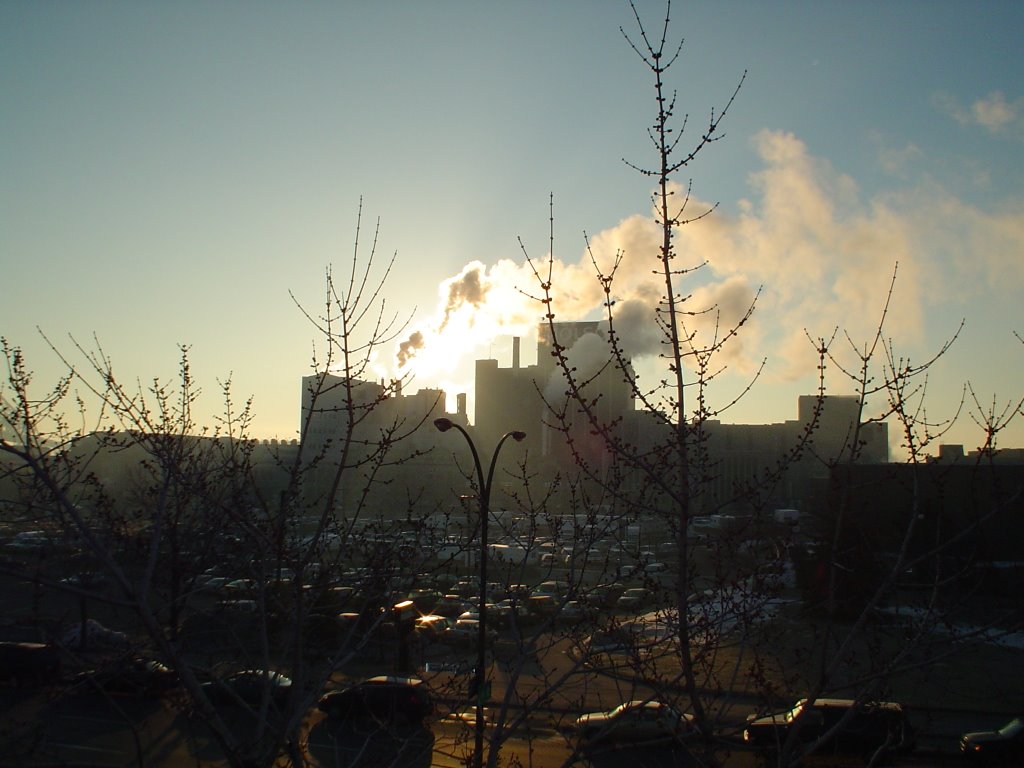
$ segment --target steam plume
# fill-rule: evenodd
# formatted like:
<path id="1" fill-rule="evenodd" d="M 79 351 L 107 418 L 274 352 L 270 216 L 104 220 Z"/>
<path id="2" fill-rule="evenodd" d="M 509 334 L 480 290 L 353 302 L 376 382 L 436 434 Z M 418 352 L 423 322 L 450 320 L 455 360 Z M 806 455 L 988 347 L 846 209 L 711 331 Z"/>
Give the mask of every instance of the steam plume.
<path id="1" fill-rule="evenodd" d="M 814 371 L 804 331 L 827 336 L 835 327 L 846 329 L 854 339 L 869 338 L 874 329 L 897 261 L 900 275 L 889 311 L 889 327 L 907 344 L 921 340 L 927 305 L 947 306 L 974 292 L 1024 290 L 1024 203 L 1008 204 L 994 214 L 969 206 L 930 180 L 917 187 L 863 201 L 854 180 L 808 152 L 806 145 L 791 133 L 765 130 L 753 139 L 763 167 L 748 179 L 753 198 L 737 201 L 734 215 L 721 211 L 677 231 L 674 267 L 685 269 L 706 261 L 708 266 L 686 277 L 686 330 L 696 334 L 695 345 L 705 344 L 743 317 L 759 287 L 765 287 L 752 321 L 726 349 L 722 359 L 744 371 L 769 353 L 775 358 L 774 376 L 791 379 Z M 555 319 L 571 321 L 600 317 L 606 296 L 594 274 L 591 257 L 606 271 L 618 252 L 624 254 L 614 279 L 615 328 L 627 353 L 635 359 L 659 354 L 662 340 L 655 317 L 663 291 L 663 279 L 658 277 L 660 234 L 654 216 L 637 214 L 589 238 L 591 248 L 574 262 L 552 262 Z M 489 267 L 475 261 L 441 285 L 436 316 L 398 347 L 399 365 L 423 364 L 431 348 L 450 346 L 457 327 L 460 340 L 481 344 L 503 335 L 523 335 L 535 327 L 547 310 L 526 295 L 538 293 L 535 276 L 526 264 L 504 259 Z M 583 358 L 593 339 L 576 352 Z M 691 198 L 693 210 L 706 204 Z M 934 261 L 943 261 L 944 269 L 932 269 Z"/>

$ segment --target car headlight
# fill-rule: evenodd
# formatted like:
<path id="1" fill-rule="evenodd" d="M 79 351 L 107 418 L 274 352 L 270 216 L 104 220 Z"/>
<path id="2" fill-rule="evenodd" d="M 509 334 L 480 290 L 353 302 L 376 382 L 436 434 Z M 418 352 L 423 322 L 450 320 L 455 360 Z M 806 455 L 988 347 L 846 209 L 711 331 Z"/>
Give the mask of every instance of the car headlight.
<path id="1" fill-rule="evenodd" d="M 746 742 L 750 742 L 752 739 L 752 735 L 748 728 L 743 731 L 743 741 Z"/>

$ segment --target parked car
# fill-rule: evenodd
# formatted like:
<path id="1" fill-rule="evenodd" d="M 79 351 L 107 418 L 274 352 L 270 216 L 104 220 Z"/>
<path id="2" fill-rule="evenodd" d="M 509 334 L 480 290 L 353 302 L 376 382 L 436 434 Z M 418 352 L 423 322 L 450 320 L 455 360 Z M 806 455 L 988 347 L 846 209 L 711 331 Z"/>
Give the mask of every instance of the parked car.
<path id="1" fill-rule="evenodd" d="M 871 757 L 878 753 L 897 754 L 911 751 L 915 743 L 915 734 L 904 705 L 893 702 L 873 702 L 861 703 L 848 699 L 821 698 L 811 702 L 801 698 L 790 711 L 749 718 L 743 734 L 743 740 L 770 752 L 777 751 L 787 740 L 792 728 L 797 728 L 796 743 L 798 748 L 807 748 L 843 721 L 841 726 L 816 750 L 816 754 L 849 754 Z"/>
<path id="2" fill-rule="evenodd" d="M 88 619 L 84 624 L 77 623 L 67 629 L 61 637 L 61 641 L 65 647 L 77 650 L 126 650 L 130 645 L 130 641 L 126 633 L 107 628 L 94 619 Z"/>
<path id="3" fill-rule="evenodd" d="M 517 601 L 521 603 L 528 599 L 532 591 L 531 587 L 526 584 L 509 584 L 506 588 L 506 599 Z"/>
<path id="4" fill-rule="evenodd" d="M 471 596 L 477 595 L 479 590 L 479 583 L 469 580 L 462 580 L 453 584 L 449 590 L 449 594 L 453 594 L 463 598 Z"/>
<path id="5" fill-rule="evenodd" d="M 220 592 L 225 585 L 233 581 L 233 579 L 229 577 L 213 575 L 203 575 L 196 579 L 196 589 L 200 591 L 214 593 Z"/>
<path id="6" fill-rule="evenodd" d="M 219 590 L 220 594 L 229 599 L 239 599 L 248 598 L 254 595 L 257 590 L 257 584 L 253 579 L 245 578 L 231 579 L 221 585 Z"/>
<path id="7" fill-rule="evenodd" d="M 316 597 L 313 608 L 317 612 L 328 614 L 336 614 L 345 611 L 351 604 L 355 596 L 355 589 L 351 586 L 335 585 L 321 591 Z"/>
<path id="8" fill-rule="evenodd" d="M 649 599 L 650 593 L 648 589 L 644 588 L 631 588 L 625 590 L 616 602 L 616 608 L 620 610 L 627 609 L 632 609 L 643 606 Z"/>
<path id="9" fill-rule="evenodd" d="M 228 613 L 235 617 L 244 616 L 253 616 L 259 613 L 259 604 L 255 599 L 242 598 L 237 599 L 222 599 L 218 601 L 217 606 L 219 609 Z"/>
<path id="10" fill-rule="evenodd" d="M 525 602 L 527 612 L 538 617 L 545 617 L 554 615 L 558 609 L 561 602 L 560 598 L 553 594 L 541 593 L 534 593 Z"/>
<path id="11" fill-rule="evenodd" d="M 599 584 L 591 588 L 583 595 L 582 599 L 586 604 L 595 608 L 612 608 L 625 589 L 623 584 L 616 582 Z"/>
<path id="12" fill-rule="evenodd" d="M 18 532 L 6 545 L 8 549 L 21 552 L 40 552 L 47 548 L 50 544 L 50 536 L 46 531 L 38 530 Z"/>
<path id="13" fill-rule="evenodd" d="M 409 591 L 406 596 L 408 600 L 412 601 L 417 610 L 424 611 L 428 610 L 444 596 L 435 589 L 425 588 L 418 588 Z"/>
<path id="14" fill-rule="evenodd" d="M 639 570 L 639 566 L 635 564 L 630 564 L 622 564 L 617 567 L 615 574 L 616 580 L 628 580 L 636 576 Z"/>
<path id="15" fill-rule="evenodd" d="M 966 757 L 980 764 L 999 764 L 1017 766 L 1024 764 L 1024 718 L 1015 718 L 997 730 L 971 732 L 963 734 L 960 740 L 960 750 Z"/>
<path id="16" fill-rule="evenodd" d="M 497 602 L 508 597 L 508 592 L 504 585 L 500 582 L 488 582 L 486 593 L 488 602 Z"/>
<path id="17" fill-rule="evenodd" d="M 447 594 L 440 599 L 432 610 L 433 614 L 443 616 L 454 619 L 470 607 L 467 601 L 457 594 Z"/>
<path id="18" fill-rule="evenodd" d="M 103 589 L 108 585 L 109 581 L 104 573 L 93 571 L 83 571 L 60 579 L 60 584 L 74 589 L 78 589 L 88 591 L 98 591 Z"/>
<path id="19" fill-rule="evenodd" d="M 614 665 L 616 661 L 615 657 L 622 655 L 628 656 L 636 653 L 636 636 L 624 628 L 620 627 L 613 630 L 608 630 L 595 633 L 582 639 L 579 644 L 571 651 L 574 655 L 583 660 L 587 666 L 597 666 Z"/>
<path id="20" fill-rule="evenodd" d="M 446 642 L 456 645 L 471 645 L 476 643 L 479 637 L 480 625 L 479 619 L 473 618 L 459 618 L 446 631 L 444 637 Z M 488 643 L 493 643 L 497 638 L 497 631 L 489 625 L 484 629 Z"/>
<path id="21" fill-rule="evenodd" d="M 433 641 L 443 639 L 446 631 L 453 623 L 450 618 L 433 614 L 416 617 L 414 632 L 423 639 Z"/>
<path id="22" fill-rule="evenodd" d="M 60 674 L 61 660 L 56 648 L 47 644 L 30 642 L 0 642 L 0 681 L 10 681 L 19 686 L 44 684 L 55 681 Z"/>
<path id="23" fill-rule="evenodd" d="M 158 698 L 177 687 L 179 680 L 176 673 L 157 660 L 140 657 L 116 659 L 99 668 L 82 672 L 76 675 L 74 679 L 85 691 L 99 689 L 109 694 L 135 696 L 146 698 Z"/>
<path id="24" fill-rule="evenodd" d="M 219 703 L 236 704 L 240 701 L 253 707 L 259 706 L 265 693 L 269 693 L 271 703 L 282 706 L 291 691 L 292 680 L 276 670 L 254 669 L 238 671 L 223 678 L 203 683 L 202 688 L 209 699 L 213 702 Z"/>
<path id="25" fill-rule="evenodd" d="M 693 715 L 683 714 L 667 704 L 657 701 L 634 700 L 621 704 L 611 711 L 585 714 L 576 720 L 576 730 L 581 741 L 587 747 L 606 742 L 636 742 L 681 741 L 695 734 Z"/>
<path id="26" fill-rule="evenodd" d="M 571 586 L 567 581 L 553 580 L 540 582 L 532 591 L 532 596 L 542 596 L 549 595 L 560 598 L 570 594 L 572 590 Z"/>
<path id="27" fill-rule="evenodd" d="M 569 623 L 578 623 L 590 619 L 596 615 L 596 611 L 583 602 L 575 600 L 569 600 L 561 608 L 558 614 L 559 620 Z"/>
<path id="28" fill-rule="evenodd" d="M 421 679 L 415 678 L 388 676 L 376 676 L 342 689 L 328 692 L 319 699 L 318 708 L 329 717 L 344 720 L 373 718 L 379 722 L 418 725 L 433 712 L 433 700 L 427 688 Z"/>
<path id="29" fill-rule="evenodd" d="M 513 602 L 507 599 L 503 599 L 496 603 L 487 605 L 487 621 L 490 626 L 507 628 L 513 626 L 513 620 L 518 615 L 518 611 L 513 606 Z"/>

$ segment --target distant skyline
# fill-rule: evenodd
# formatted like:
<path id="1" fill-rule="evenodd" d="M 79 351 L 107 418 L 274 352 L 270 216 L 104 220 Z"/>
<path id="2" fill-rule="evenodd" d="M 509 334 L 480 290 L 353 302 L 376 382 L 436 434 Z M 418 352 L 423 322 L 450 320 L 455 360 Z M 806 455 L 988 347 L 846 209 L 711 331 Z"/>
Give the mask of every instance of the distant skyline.
<path id="1" fill-rule="evenodd" d="M 0 246 L 4 267 L 0 334 L 24 350 L 42 388 L 60 369 L 36 328 L 70 352 L 69 333 L 89 348 L 97 338 L 123 381 L 174 377 L 180 344 L 188 344 L 207 424 L 219 410 L 219 382 L 231 378 L 237 401 L 254 397 L 255 438 L 297 438 L 301 377 L 309 373 L 317 335 L 290 298 L 319 312 L 328 264 L 340 275 L 351 257 L 360 198 L 366 247 L 380 217 L 379 258 L 398 255 L 386 302 L 423 340 L 412 385 L 472 394 L 473 360 L 487 356 L 509 365 L 512 334 L 523 334 L 523 365 L 531 364 L 538 309 L 522 302 L 519 290 L 533 290 L 519 242 L 538 259 L 548 251 L 549 196 L 554 196 L 554 253 L 564 267 L 559 320 L 596 319 L 599 306 L 584 249 L 585 231 L 599 254 L 626 249 L 621 299 L 642 295 L 650 262 L 650 182 L 623 164 L 654 161 L 645 130 L 655 117 L 651 76 L 620 34 L 637 31 L 628 3 L 581 0 L 489 4 L 442 0 L 429 3 L 8 2 L 0 5 Z M 679 238 L 682 261 L 710 263 L 691 289 L 727 308 L 763 289 L 755 317 L 734 348 L 714 406 L 724 406 L 763 357 L 767 365 L 753 392 L 720 419 L 740 424 L 795 419 L 797 395 L 815 392 L 814 358 L 807 337 L 829 336 L 837 326 L 863 345 L 878 320 L 894 265 L 900 266 L 887 329 L 900 354 L 923 363 L 965 322 L 961 336 L 929 376 L 928 418 L 951 419 L 968 384 L 985 408 L 1000 410 L 1024 394 L 1024 268 L 1024 60 L 1019 50 L 1024 4 L 1001 2 L 728 2 L 672 4 L 671 37 L 686 39 L 680 60 L 669 73 L 692 140 L 748 73 L 718 141 L 689 169 L 695 197 L 719 208 Z M 448 288 L 464 277 L 492 293 L 454 311 L 441 332 Z M 967 412 L 942 441 L 974 448 L 981 437 Z M 637 3 L 650 32 L 661 31 L 662 2 Z M 378 377 L 397 373 L 397 342 L 374 362 Z M 1024 418 L 1001 436 L 1001 447 L 1024 447 Z M 830 394 L 850 394 L 842 380 L 831 378 Z M 889 429 L 898 456 L 899 430 Z"/>

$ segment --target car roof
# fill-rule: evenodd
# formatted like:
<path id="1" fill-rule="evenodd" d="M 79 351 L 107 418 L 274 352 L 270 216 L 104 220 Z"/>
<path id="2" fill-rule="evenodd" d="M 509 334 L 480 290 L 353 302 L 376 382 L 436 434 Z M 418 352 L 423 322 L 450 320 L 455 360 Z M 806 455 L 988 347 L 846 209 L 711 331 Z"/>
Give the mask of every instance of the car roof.
<path id="1" fill-rule="evenodd" d="M 416 686 L 423 684 L 423 680 L 418 678 L 386 675 L 380 675 L 366 679 L 363 683 L 374 684 L 390 684 Z"/>
<path id="2" fill-rule="evenodd" d="M 850 708 L 858 705 L 866 709 L 871 709 L 904 710 L 903 705 L 897 702 L 879 701 L 868 701 L 858 702 L 854 699 L 834 698 L 823 697 L 814 700 L 812 706 L 816 708 Z M 799 707 L 808 705 L 808 699 L 801 699 L 794 705 L 794 709 Z"/>
<path id="3" fill-rule="evenodd" d="M 292 681 L 289 677 L 279 671 L 267 669 L 245 669 L 233 673 L 229 675 L 225 679 L 232 680 L 260 678 L 272 681 L 275 684 L 281 686 L 291 685 Z"/>
<path id="4" fill-rule="evenodd" d="M 625 702 L 612 710 L 615 711 L 623 711 L 631 709 L 639 709 L 643 708 L 650 709 L 661 709 L 669 707 L 662 702 L 654 700 L 637 699 Z"/>

